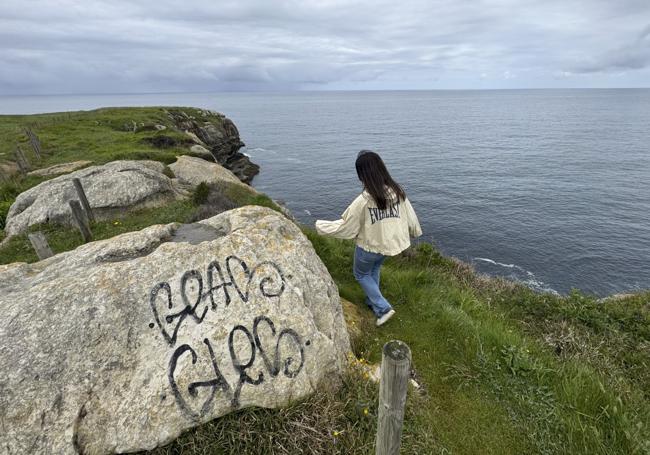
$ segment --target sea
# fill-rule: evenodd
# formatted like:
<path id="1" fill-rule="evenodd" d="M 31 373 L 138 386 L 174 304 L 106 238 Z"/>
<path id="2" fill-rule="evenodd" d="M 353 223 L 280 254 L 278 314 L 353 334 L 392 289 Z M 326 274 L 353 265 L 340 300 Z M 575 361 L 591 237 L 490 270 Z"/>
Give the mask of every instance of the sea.
<path id="1" fill-rule="evenodd" d="M 286 204 L 301 222 L 312 225 L 316 219 L 336 219 L 362 189 L 353 165 L 359 149 L 373 149 L 382 156 L 394 178 L 404 187 L 415 208 L 424 232 L 423 241 L 433 242 L 443 253 L 473 264 L 479 272 L 515 279 L 537 290 L 565 294 L 575 288 L 598 297 L 650 288 L 650 89 L 391 91 L 108 95 L 0 96 L 0 114 L 23 114 L 91 109 L 109 106 L 175 105 L 202 107 L 222 112 L 234 121 L 246 146 L 242 151 L 262 167 L 253 186 Z"/>

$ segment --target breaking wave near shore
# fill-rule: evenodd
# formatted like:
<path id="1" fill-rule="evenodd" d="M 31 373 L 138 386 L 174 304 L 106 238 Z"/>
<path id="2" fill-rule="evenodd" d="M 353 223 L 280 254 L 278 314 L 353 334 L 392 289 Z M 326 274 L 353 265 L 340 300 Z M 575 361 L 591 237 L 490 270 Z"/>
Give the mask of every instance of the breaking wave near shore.
<path id="1" fill-rule="evenodd" d="M 513 264 L 499 262 L 489 258 L 479 257 L 474 257 L 471 262 L 479 272 L 486 273 L 492 275 L 497 275 L 521 283 L 538 292 L 549 292 L 556 295 L 560 294 L 549 285 L 536 277 L 534 273 L 520 266 Z"/>

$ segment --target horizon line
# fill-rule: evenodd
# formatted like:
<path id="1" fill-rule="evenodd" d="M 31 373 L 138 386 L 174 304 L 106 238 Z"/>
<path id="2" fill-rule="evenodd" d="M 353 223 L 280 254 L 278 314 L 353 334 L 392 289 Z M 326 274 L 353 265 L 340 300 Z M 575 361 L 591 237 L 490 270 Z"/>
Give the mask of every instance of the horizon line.
<path id="1" fill-rule="evenodd" d="M 365 92 L 412 92 L 477 91 L 511 91 L 552 90 L 645 90 L 650 89 L 650 85 L 646 87 L 541 87 L 519 88 L 438 88 L 423 89 L 421 88 L 407 89 L 303 89 L 285 90 L 281 89 L 275 90 L 271 89 L 265 90 L 219 90 L 197 91 L 163 91 L 141 92 L 80 92 L 74 93 L 70 92 L 66 93 L 16 93 L 10 94 L 4 93 L 0 93 L 1 97 L 45 97 L 49 96 L 53 97 L 60 96 L 107 96 L 164 95 L 203 94 L 244 93 L 310 93 Z"/>

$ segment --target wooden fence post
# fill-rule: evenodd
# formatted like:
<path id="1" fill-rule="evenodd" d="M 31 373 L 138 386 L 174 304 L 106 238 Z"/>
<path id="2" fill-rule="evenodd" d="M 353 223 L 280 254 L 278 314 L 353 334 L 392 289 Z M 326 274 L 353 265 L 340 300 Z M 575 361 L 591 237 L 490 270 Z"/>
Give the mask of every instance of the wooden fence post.
<path id="1" fill-rule="evenodd" d="M 73 178 L 73 183 L 82 206 L 86 214 L 89 223 L 94 223 L 95 221 L 94 215 L 91 208 L 82 185 L 79 178 Z"/>
<path id="2" fill-rule="evenodd" d="M 398 455 L 400 450 L 404 411 L 406 400 L 408 385 L 410 381 L 411 359 L 411 352 L 409 347 L 401 341 L 393 340 L 385 344 L 382 352 L 381 375 L 379 396 L 378 425 L 376 441 L 376 455 Z"/>
<path id="3" fill-rule="evenodd" d="M 72 212 L 73 218 L 79 229 L 85 243 L 92 240 L 92 235 L 89 227 L 87 223 L 85 215 L 84 215 L 79 201 L 75 200 L 71 200 L 69 203 Z"/>
<path id="4" fill-rule="evenodd" d="M 22 174 L 26 174 L 31 169 L 28 161 L 21 149 L 18 145 L 15 152 L 15 155 L 16 161 L 20 171 Z"/>
<path id="5" fill-rule="evenodd" d="M 30 128 L 26 128 L 24 131 L 28 138 L 32 147 L 37 158 L 38 159 L 40 160 L 42 156 L 41 150 L 41 146 L 40 141 L 36 135 Z"/>
<path id="6" fill-rule="evenodd" d="M 49 245 L 46 238 L 42 232 L 35 232 L 30 234 L 29 232 L 28 237 L 32 245 L 38 256 L 39 260 L 42 260 L 50 257 L 54 255 L 54 254 Z"/>

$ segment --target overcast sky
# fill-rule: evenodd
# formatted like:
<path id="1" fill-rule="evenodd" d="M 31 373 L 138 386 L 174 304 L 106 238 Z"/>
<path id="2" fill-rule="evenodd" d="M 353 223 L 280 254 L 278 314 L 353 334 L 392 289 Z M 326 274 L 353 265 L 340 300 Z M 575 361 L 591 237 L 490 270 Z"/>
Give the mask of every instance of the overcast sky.
<path id="1" fill-rule="evenodd" d="M 0 94 L 110 93 L 239 90 L 415 89 L 581 87 L 650 87 L 650 0 L 297 0 L 190 0 L 128 0 L 0 0 Z"/>

